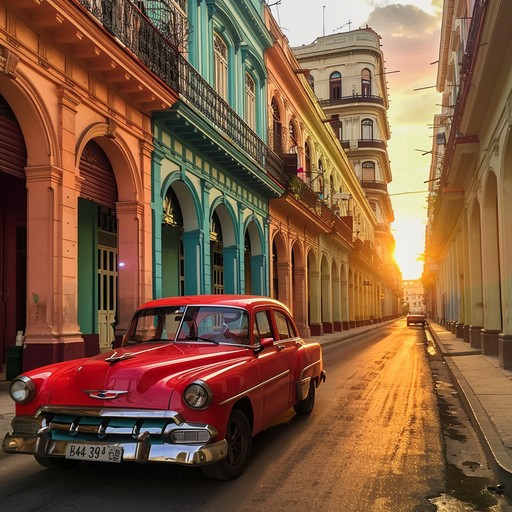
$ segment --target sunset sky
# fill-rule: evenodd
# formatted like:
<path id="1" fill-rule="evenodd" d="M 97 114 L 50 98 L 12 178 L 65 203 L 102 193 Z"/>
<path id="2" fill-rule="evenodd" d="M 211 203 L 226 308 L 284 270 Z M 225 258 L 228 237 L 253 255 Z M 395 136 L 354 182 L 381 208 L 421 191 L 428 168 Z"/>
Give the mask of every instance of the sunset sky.
<path id="1" fill-rule="evenodd" d="M 267 0 L 276 19 L 292 47 L 311 43 L 319 36 L 352 30 L 368 25 L 380 35 L 387 76 L 390 104 L 388 115 L 391 131 L 391 137 L 388 147 L 393 179 L 388 187 L 395 215 L 395 222 L 391 225 L 396 242 L 396 260 L 402 271 L 404 279 L 421 278 L 425 237 L 427 184 L 430 164 L 430 154 L 423 154 L 431 150 L 433 116 L 440 111 L 440 96 L 435 89 L 441 20 L 442 0 L 318 0 Z"/>

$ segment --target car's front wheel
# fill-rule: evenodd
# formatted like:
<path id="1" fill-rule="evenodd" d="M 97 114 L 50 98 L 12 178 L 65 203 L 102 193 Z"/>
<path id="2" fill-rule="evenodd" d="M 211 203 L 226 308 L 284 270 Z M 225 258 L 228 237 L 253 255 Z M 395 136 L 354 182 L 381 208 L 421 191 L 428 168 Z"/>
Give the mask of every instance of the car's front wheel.
<path id="1" fill-rule="evenodd" d="M 252 434 L 251 427 L 245 414 L 241 411 L 237 409 L 233 409 L 227 425 L 226 438 L 228 445 L 228 452 L 226 458 L 220 461 L 202 468 L 203 472 L 207 477 L 218 480 L 230 480 L 239 477 L 245 469 L 250 458 L 252 443 Z"/>

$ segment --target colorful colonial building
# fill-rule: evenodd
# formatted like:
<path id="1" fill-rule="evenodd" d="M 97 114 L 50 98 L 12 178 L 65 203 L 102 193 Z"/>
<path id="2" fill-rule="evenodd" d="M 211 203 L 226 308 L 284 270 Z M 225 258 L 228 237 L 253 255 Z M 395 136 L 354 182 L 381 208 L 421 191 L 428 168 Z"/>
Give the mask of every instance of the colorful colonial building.
<path id="1" fill-rule="evenodd" d="M 337 138 L 263 0 L 218 1 L 154 0 L 139 1 L 49 0 L 38 2 L 4 0 L 0 12 L 0 370 L 17 341 L 23 341 L 23 368 L 105 351 L 123 333 L 135 308 L 145 300 L 166 295 L 214 293 L 251 293 L 278 297 L 292 308 L 304 335 L 332 332 L 399 314 L 386 306 L 387 292 L 386 270 L 373 246 L 379 221 Z"/>
<path id="2" fill-rule="evenodd" d="M 509 36 L 512 5 L 509 1 L 444 0 L 437 81 L 437 88 L 442 94 L 442 112 L 435 117 L 426 244 L 424 280 L 428 311 L 434 319 L 484 354 L 498 356 L 500 366 L 512 369 L 512 230 L 510 226 L 512 183 L 512 41 Z"/>

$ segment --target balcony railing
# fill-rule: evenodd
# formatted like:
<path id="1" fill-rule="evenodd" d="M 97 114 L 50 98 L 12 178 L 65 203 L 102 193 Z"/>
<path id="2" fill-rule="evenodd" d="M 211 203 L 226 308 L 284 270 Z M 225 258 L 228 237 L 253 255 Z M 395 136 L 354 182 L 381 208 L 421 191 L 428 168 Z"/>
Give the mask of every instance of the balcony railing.
<path id="1" fill-rule="evenodd" d="M 342 217 L 335 214 L 319 197 L 318 193 L 312 190 L 308 184 L 296 176 L 292 176 L 289 181 L 288 189 L 291 195 L 304 206 L 314 213 L 326 224 L 331 226 L 334 233 L 349 241 L 352 241 L 352 216 Z"/>
<path id="2" fill-rule="evenodd" d="M 379 96 L 369 95 L 361 95 L 355 94 L 355 95 L 340 97 L 342 98 L 332 98 L 319 100 L 319 104 L 323 107 L 326 107 L 342 105 L 347 105 L 353 103 L 370 103 L 377 104 L 383 106 L 384 102 L 383 98 Z"/>
<path id="3" fill-rule="evenodd" d="M 358 148 L 375 148 L 379 149 L 386 150 L 387 148 L 386 142 L 383 141 L 378 139 L 359 139 L 358 142 Z"/>
<path id="4" fill-rule="evenodd" d="M 218 129 L 228 136 L 231 141 L 267 171 L 268 175 L 285 188 L 289 179 L 282 160 L 247 124 L 234 110 L 210 85 L 181 54 L 178 48 L 183 41 L 175 41 L 175 36 L 160 32 L 148 17 L 144 15 L 131 0 L 76 0 L 126 47 L 138 57 L 146 66 L 153 73 L 203 115 Z M 183 17 L 182 12 L 170 1 L 166 8 L 175 10 L 172 16 Z"/>
<path id="5" fill-rule="evenodd" d="M 371 180 L 362 180 L 361 182 L 361 186 L 366 189 L 370 189 L 379 190 L 387 193 L 388 189 L 387 184 L 384 182 L 377 181 Z"/>

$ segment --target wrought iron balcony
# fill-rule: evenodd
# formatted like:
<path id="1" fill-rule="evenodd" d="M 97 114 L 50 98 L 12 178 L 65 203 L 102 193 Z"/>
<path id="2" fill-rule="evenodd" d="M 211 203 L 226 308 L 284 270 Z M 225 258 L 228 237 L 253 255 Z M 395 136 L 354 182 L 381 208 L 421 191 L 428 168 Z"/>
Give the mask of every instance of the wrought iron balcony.
<path id="1" fill-rule="evenodd" d="M 346 241 L 351 243 L 353 235 L 353 217 L 349 215 L 347 216 L 340 216 L 334 213 L 332 209 L 328 206 L 319 198 L 319 194 L 313 190 L 306 182 L 296 176 L 292 175 L 289 181 L 288 191 L 291 196 L 302 205 L 322 220 L 331 230 L 331 235 L 340 237 Z"/>
<path id="2" fill-rule="evenodd" d="M 210 85 L 180 53 L 179 47 L 183 42 L 179 33 L 162 33 L 144 13 L 130 0 L 76 0 L 125 46 L 143 62 L 151 72 L 157 76 L 169 87 L 179 93 L 184 100 L 206 118 L 235 145 L 267 171 L 268 175 L 283 187 L 287 185 L 289 176 L 281 159 L 247 124 L 226 101 L 222 99 Z M 165 14 L 173 18 L 183 18 L 183 12 L 174 3 L 170 1 L 166 9 L 174 9 L 173 15 Z M 176 26 L 183 27 L 182 22 Z"/>
<path id="3" fill-rule="evenodd" d="M 387 145 L 386 142 L 378 139 L 359 139 L 358 142 L 358 148 L 374 148 L 378 149 L 385 150 L 387 149 Z"/>

